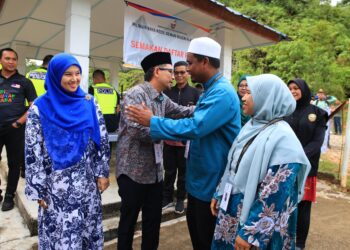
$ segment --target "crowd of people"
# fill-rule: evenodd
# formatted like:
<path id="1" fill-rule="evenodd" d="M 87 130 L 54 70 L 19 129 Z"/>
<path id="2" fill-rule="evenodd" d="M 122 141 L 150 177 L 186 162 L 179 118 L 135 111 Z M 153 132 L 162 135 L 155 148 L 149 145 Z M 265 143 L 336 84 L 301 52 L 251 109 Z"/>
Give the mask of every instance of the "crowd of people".
<path id="1" fill-rule="evenodd" d="M 117 130 L 116 156 L 116 177 L 121 204 L 118 231 L 118 249 L 132 249 L 134 232 L 138 215 L 142 210 L 142 249 L 158 249 L 162 209 L 174 206 L 175 213 L 185 213 L 193 249 L 304 249 L 310 224 L 311 203 L 316 201 L 317 174 L 322 145 L 326 143 L 331 103 L 336 103 L 336 99 L 326 98 L 322 89 L 318 91 L 316 100 L 312 103 L 310 88 L 304 80 L 296 78 L 286 83 L 276 75 L 266 74 L 254 76 L 246 74 L 239 79 L 236 91 L 229 80 L 225 78 L 220 70 L 221 45 L 209 38 L 202 37 L 191 40 L 185 61 L 172 63 L 171 54 L 164 52 L 153 52 L 141 61 L 145 81 L 128 90 L 121 101 L 118 92 L 107 82 L 103 70 L 93 71 L 93 83 L 87 94 L 80 86 L 82 70 L 74 56 L 64 53 L 46 56 L 40 69 L 28 73 L 26 78 L 17 72 L 18 55 L 12 48 L 4 48 L 0 52 L 0 148 L 6 146 L 9 174 L 1 211 L 10 211 L 14 206 L 14 198 L 22 167 L 26 182 L 25 193 L 28 199 L 38 202 L 38 221 L 39 249 L 102 249 L 104 243 L 101 194 L 109 185 L 111 149 L 107 134 Z M 342 132 L 337 118 L 336 133 Z M 190 79 L 195 85 L 190 87 Z"/>

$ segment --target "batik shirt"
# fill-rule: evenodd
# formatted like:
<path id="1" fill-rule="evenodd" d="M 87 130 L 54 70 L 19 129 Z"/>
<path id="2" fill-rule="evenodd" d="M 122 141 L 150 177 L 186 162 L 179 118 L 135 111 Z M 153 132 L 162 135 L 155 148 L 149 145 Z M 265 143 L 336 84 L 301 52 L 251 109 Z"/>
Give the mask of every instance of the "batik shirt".
<path id="1" fill-rule="evenodd" d="M 293 163 L 291 164 L 278 165 L 269 167 L 266 176 L 259 186 L 255 201 L 252 206 L 247 221 L 243 224 L 240 223 L 240 218 L 244 197 L 244 193 L 231 194 L 227 210 L 219 209 L 212 245 L 212 249 L 234 249 L 235 240 L 238 235 L 244 240 L 260 249 L 269 249 L 278 250 L 295 248 L 297 213 L 297 201 L 298 197 L 297 182 L 297 174 L 300 168 L 300 164 Z M 222 199 L 216 194 L 213 196 L 220 201 Z"/>
<path id="2" fill-rule="evenodd" d="M 143 103 L 152 110 L 153 114 L 160 117 L 169 116 L 185 117 L 190 115 L 194 112 L 194 107 L 187 107 L 181 106 L 171 101 L 171 99 L 161 93 L 159 93 L 153 88 L 149 82 L 145 82 L 134 87 L 127 92 L 121 105 L 121 116 L 118 134 L 118 138 L 116 150 L 116 161 L 117 165 L 116 170 L 117 179 L 120 175 L 125 174 L 134 181 L 143 184 L 147 184 L 159 182 L 163 179 L 163 168 L 162 163 L 156 164 L 155 157 L 155 152 L 154 145 L 159 143 L 159 150 L 162 151 L 162 145 L 161 141 L 153 141 L 150 136 L 150 129 L 146 127 L 130 121 L 125 114 L 125 107 L 128 105 L 140 105 Z"/>

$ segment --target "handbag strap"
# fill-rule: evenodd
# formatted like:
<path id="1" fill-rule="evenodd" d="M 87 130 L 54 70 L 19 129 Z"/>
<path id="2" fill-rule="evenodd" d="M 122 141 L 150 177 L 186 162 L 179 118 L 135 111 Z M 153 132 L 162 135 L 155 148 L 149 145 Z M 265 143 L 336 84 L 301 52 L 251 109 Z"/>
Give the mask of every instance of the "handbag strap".
<path id="1" fill-rule="evenodd" d="M 245 144 L 241 152 L 236 165 L 235 173 L 237 173 L 239 166 L 240 163 L 243 156 L 249 147 L 253 142 L 258 135 L 266 128 L 269 126 L 274 124 L 284 119 L 282 118 L 277 118 L 272 120 L 268 123 L 254 136 Z"/>

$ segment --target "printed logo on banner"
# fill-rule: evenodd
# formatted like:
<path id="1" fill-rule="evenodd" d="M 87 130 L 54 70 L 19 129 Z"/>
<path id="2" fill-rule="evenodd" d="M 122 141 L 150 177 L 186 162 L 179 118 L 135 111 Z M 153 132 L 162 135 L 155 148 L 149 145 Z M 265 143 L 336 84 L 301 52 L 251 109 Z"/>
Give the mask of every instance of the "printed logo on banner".
<path id="1" fill-rule="evenodd" d="M 149 54 L 155 52 L 168 52 L 171 54 L 173 63 L 182 60 L 186 60 L 186 54 L 190 41 L 194 38 L 203 36 L 207 36 L 210 30 L 195 24 L 189 23 L 176 17 L 168 15 L 159 11 L 155 10 L 129 2 L 126 8 L 124 20 L 124 56 L 123 61 L 126 63 L 139 66 L 142 59 Z"/>
<path id="2" fill-rule="evenodd" d="M 176 20 L 174 20 L 170 25 L 171 29 L 173 29 L 173 31 L 176 27 Z"/>

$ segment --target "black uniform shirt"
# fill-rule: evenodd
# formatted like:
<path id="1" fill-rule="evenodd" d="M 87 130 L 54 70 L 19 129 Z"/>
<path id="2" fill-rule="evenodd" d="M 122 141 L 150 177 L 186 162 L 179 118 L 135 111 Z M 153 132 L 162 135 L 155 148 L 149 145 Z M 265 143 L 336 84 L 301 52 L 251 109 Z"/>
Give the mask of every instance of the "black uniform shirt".
<path id="1" fill-rule="evenodd" d="M 308 176 L 317 176 L 318 167 L 319 163 L 321 147 L 323 143 L 325 132 L 327 128 L 326 124 L 328 119 L 327 113 L 323 110 L 315 106 L 310 104 L 311 96 L 311 92 L 305 81 L 301 79 L 294 79 L 287 84 L 294 83 L 298 86 L 301 91 L 302 95 L 301 99 L 297 101 L 297 106 L 295 111 L 289 117 L 285 117 L 285 121 L 289 123 L 302 145 L 305 153 L 309 160 L 311 165 L 311 169 Z"/>
<path id="2" fill-rule="evenodd" d="M 185 84 L 187 85 L 180 89 L 176 86 L 174 86 L 169 90 L 164 91 L 164 95 L 165 94 L 174 102 L 180 105 L 185 106 L 189 106 L 196 105 L 200 95 L 200 93 L 197 89 L 192 87 L 187 84 Z"/>
<path id="3" fill-rule="evenodd" d="M 26 78 L 22 75 L 17 72 L 15 74 L 8 78 L 3 77 L 0 70 L 0 127 L 6 126 L 12 123 L 21 117 L 25 113 L 26 109 L 25 104 L 25 99 L 29 102 L 33 102 L 37 96 L 35 89 L 31 81 Z"/>

